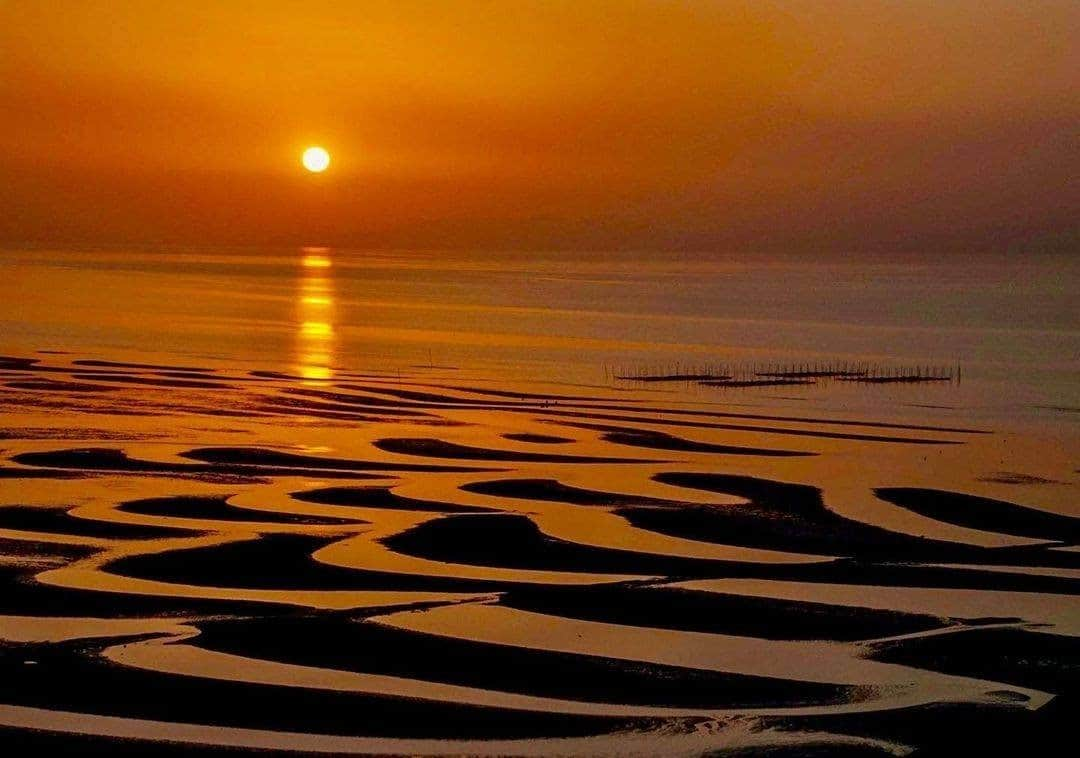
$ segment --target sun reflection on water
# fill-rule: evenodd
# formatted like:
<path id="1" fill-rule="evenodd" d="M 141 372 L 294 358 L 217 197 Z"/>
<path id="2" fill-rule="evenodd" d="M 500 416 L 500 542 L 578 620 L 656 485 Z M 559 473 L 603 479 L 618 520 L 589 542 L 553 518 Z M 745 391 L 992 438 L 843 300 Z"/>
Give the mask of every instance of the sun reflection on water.
<path id="1" fill-rule="evenodd" d="M 335 345 L 334 322 L 334 297 L 333 280 L 330 274 L 332 263 L 326 248 L 304 248 L 298 282 L 295 352 L 296 369 L 301 377 L 313 383 L 325 382 L 333 378 L 332 365 Z"/>

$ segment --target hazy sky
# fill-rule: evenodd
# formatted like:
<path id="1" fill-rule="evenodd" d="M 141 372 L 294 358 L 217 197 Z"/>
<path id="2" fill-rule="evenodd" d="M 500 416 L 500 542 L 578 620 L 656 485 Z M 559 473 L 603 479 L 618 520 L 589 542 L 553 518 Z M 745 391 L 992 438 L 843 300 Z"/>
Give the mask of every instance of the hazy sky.
<path id="1" fill-rule="evenodd" d="M 631 0 L 391 2 L 161 2 L 0 0 L 0 240 L 25 241 L 343 244 L 402 247 L 788 249 L 803 250 L 1076 249 L 1080 204 L 1080 2 L 925 0 L 635 2 Z M 298 155 L 307 144 L 324 144 L 335 160 L 326 175 L 303 173 Z"/>

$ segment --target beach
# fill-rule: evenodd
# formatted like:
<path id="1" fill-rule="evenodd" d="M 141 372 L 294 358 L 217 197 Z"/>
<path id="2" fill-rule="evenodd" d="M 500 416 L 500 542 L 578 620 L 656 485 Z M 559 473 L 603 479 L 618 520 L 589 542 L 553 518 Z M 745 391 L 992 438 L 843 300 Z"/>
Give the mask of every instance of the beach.
<path id="1" fill-rule="evenodd" d="M 1063 735 L 1077 694 L 1079 617 L 1077 313 L 1070 303 L 1076 272 L 999 259 L 960 286 L 958 263 L 889 263 L 744 258 L 689 260 L 584 257 L 570 264 L 538 254 L 370 252 L 314 248 L 253 251 L 212 249 L 11 249 L 0 254 L 5 309 L 0 316 L 0 665 L 4 666 L 0 727 L 12 744 L 71 751 L 204 756 L 237 749 L 344 754 L 629 755 L 924 755 L 1020 745 L 1020 734 Z M 856 381 L 867 364 L 884 376 L 929 377 L 935 381 Z M 717 380 L 723 365 L 755 380 Z"/>

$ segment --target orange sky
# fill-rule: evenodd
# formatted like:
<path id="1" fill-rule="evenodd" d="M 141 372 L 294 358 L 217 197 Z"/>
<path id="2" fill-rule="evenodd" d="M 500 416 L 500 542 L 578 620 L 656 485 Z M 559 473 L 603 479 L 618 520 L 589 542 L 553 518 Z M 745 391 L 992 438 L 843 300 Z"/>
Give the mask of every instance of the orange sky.
<path id="1" fill-rule="evenodd" d="M 1080 161 L 1080 5 L 1074 2 L 903 0 L 694 2 L 617 0 L 448 2 L 78 2 L 0 1 L 0 241 L 344 244 L 400 247 L 790 249 L 1076 248 Z M 312 142 L 327 146 L 335 160 L 329 172 L 315 177 L 300 170 L 299 153 Z"/>

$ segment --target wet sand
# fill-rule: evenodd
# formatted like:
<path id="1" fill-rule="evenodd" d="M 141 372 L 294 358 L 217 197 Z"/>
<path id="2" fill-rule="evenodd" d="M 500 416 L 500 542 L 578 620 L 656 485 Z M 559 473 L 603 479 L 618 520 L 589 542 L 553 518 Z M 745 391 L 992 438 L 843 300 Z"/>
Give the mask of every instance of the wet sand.
<path id="1" fill-rule="evenodd" d="M 238 755 L 251 751 L 364 754 L 859 756 L 950 753 L 1015 745 L 1017 733 L 1065 734 L 1080 681 L 1080 535 L 1075 452 L 1048 438 L 936 418 L 930 408 L 906 417 L 755 410 L 651 387 L 559 391 L 552 385 L 424 367 L 389 375 L 357 367 L 338 382 L 255 365 L 233 368 L 50 353 L 0 360 L 0 741 L 65 754 Z"/>

